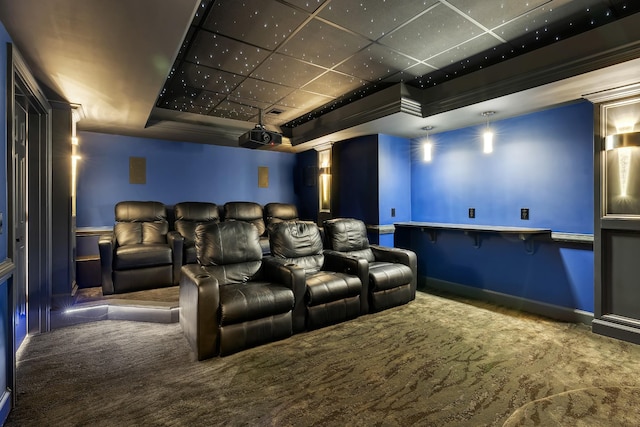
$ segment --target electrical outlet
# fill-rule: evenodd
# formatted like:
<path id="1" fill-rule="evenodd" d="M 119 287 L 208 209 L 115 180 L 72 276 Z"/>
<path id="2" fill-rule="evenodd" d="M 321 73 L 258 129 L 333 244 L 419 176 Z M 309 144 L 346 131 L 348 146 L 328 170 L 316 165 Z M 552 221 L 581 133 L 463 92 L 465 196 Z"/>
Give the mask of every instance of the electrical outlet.
<path id="1" fill-rule="evenodd" d="M 391 208 L 391 217 L 395 217 L 396 216 L 396 212 L 395 208 Z"/>
<path id="2" fill-rule="evenodd" d="M 521 208 L 521 220 L 529 220 L 530 216 L 529 215 L 529 208 Z"/>
<path id="3" fill-rule="evenodd" d="M 475 218 L 475 208 L 469 208 L 468 211 L 468 217 L 471 218 Z"/>

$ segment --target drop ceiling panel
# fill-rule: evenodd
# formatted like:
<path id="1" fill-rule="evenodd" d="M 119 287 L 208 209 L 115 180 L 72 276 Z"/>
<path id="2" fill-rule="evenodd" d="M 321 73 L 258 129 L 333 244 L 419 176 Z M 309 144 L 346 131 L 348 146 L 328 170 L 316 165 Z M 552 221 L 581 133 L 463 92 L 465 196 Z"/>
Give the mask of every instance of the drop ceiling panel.
<path id="1" fill-rule="evenodd" d="M 273 54 L 252 73 L 251 77 L 276 83 L 296 87 L 300 87 L 317 77 L 326 71 L 326 69 L 313 65 L 285 55 L 277 54 Z"/>
<path id="2" fill-rule="evenodd" d="M 213 92 L 206 91 L 202 91 L 198 96 L 194 98 L 193 102 L 195 106 L 196 105 L 204 107 L 208 110 L 210 110 L 224 100 L 224 95 L 220 95 Z"/>
<path id="3" fill-rule="evenodd" d="M 273 110 L 281 113 L 277 114 L 271 113 L 267 111 L 263 116 L 263 124 L 279 126 L 302 115 L 305 111 L 294 109 L 290 109 L 284 106 L 276 105 Z"/>
<path id="4" fill-rule="evenodd" d="M 364 80 L 373 81 L 381 80 L 400 71 L 418 64 L 418 62 L 394 51 L 384 46 L 374 43 L 357 53 L 346 61 L 335 68 L 338 71 L 358 77 Z"/>
<path id="5" fill-rule="evenodd" d="M 421 76 L 416 79 L 416 83 L 417 87 L 422 88 L 426 88 L 437 85 L 437 84 L 445 79 L 446 73 L 440 70 L 429 73 L 430 74 Z"/>
<path id="6" fill-rule="evenodd" d="M 430 65 L 437 68 L 443 68 L 455 65 L 463 72 L 470 62 L 469 57 L 476 55 L 489 49 L 496 48 L 502 44 L 494 37 L 488 34 L 484 34 L 466 42 L 436 56 L 431 58 L 426 62 Z"/>
<path id="7" fill-rule="evenodd" d="M 248 78 L 238 86 L 231 96 L 268 103 L 274 103 L 291 93 L 295 89 L 293 88 L 264 81 Z"/>
<path id="8" fill-rule="evenodd" d="M 171 86 L 163 90 L 161 94 L 161 100 L 160 104 L 163 108 L 176 109 L 180 109 L 181 105 L 187 106 L 188 104 L 192 104 L 194 99 L 199 95 L 200 91 L 201 90 L 192 88 L 181 82 L 174 82 Z"/>
<path id="9" fill-rule="evenodd" d="M 309 12 L 313 12 L 319 8 L 319 7 L 325 3 L 325 0 L 286 0 L 286 3 L 292 4 Z"/>
<path id="10" fill-rule="evenodd" d="M 263 102 L 252 99 L 240 98 L 232 96 L 228 96 L 227 99 L 232 102 L 249 106 L 257 108 L 257 109 L 266 110 L 272 106 L 273 102 Z"/>
<path id="11" fill-rule="evenodd" d="M 260 63 L 266 59 L 270 52 L 266 50 L 245 44 L 211 32 L 201 30 L 197 33 L 193 44 L 190 49 L 186 59 L 191 62 L 198 64 L 207 66 L 240 75 L 249 75 Z"/>
<path id="12" fill-rule="evenodd" d="M 185 63 L 179 72 L 182 82 L 191 87 L 202 89 L 224 94 L 229 93 L 244 80 L 244 77 L 234 74 L 210 68 L 205 66 L 189 63 Z"/>
<path id="13" fill-rule="evenodd" d="M 181 108 L 180 107 L 180 111 L 190 113 L 205 115 L 209 112 L 210 109 L 208 107 L 195 104 L 190 104 L 185 107 Z"/>
<path id="14" fill-rule="evenodd" d="M 259 114 L 259 109 L 254 107 L 249 106 L 233 102 L 227 100 L 218 105 L 210 114 L 211 115 L 218 117 L 247 121 L 252 119 Z"/>
<path id="15" fill-rule="evenodd" d="M 580 21 L 588 21 L 592 18 L 600 20 L 607 18 L 608 4 L 603 4 L 602 0 L 583 0 L 579 1 L 555 0 L 549 4 L 546 4 L 500 27 L 494 31 L 499 36 L 508 40 L 512 40 L 520 37 L 529 36 L 533 41 L 537 38 L 548 38 L 554 40 L 558 35 L 574 31 L 572 27 Z M 572 17 L 571 22 L 566 22 L 568 17 Z"/>
<path id="16" fill-rule="evenodd" d="M 182 95 L 174 94 L 171 96 L 166 98 L 163 104 L 163 108 L 180 111 L 202 114 L 207 114 L 216 103 L 222 99 L 215 100 L 212 98 L 210 99 L 211 103 L 207 103 L 206 96 L 203 98 L 199 98 L 201 94 L 195 91 Z"/>
<path id="17" fill-rule="evenodd" d="M 207 29 L 253 45 L 272 50 L 284 41 L 309 15 L 303 12 L 274 0 L 218 0 L 214 4 L 203 25 Z"/>
<path id="18" fill-rule="evenodd" d="M 382 38 L 379 43 L 386 45 L 420 60 L 425 60 L 450 49 L 481 34 L 483 30 L 475 24 L 447 6 L 440 4 L 410 23 L 389 35 Z"/>
<path id="19" fill-rule="evenodd" d="M 373 0 L 365 2 L 361 0 L 340 0 L 331 2 L 320 12 L 318 16 L 350 29 L 372 40 L 376 40 L 415 16 L 437 3 L 437 0 L 406 0 L 393 2 L 385 0 Z"/>
<path id="20" fill-rule="evenodd" d="M 542 5 L 555 3 L 554 1 L 548 0 L 510 1 L 500 0 L 483 0 L 480 2 L 476 0 L 448 0 L 449 3 L 474 20 L 489 29 L 497 27 L 519 16 L 527 13 Z"/>
<path id="21" fill-rule="evenodd" d="M 303 90 L 296 90 L 288 95 L 277 103 L 288 108 L 309 111 L 333 101 L 333 98 Z"/>
<path id="22" fill-rule="evenodd" d="M 333 97 L 337 97 L 363 87 L 368 83 L 356 77 L 342 74 L 330 71 L 312 82 L 305 86 L 304 89 L 315 93 L 327 95 Z"/>
<path id="23" fill-rule="evenodd" d="M 316 19 L 314 19 L 304 26 L 298 33 L 293 36 L 280 48 L 280 52 L 311 63 L 326 67 L 332 67 L 351 56 L 370 43 L 368 40 L 360 36 L 352 34 Z"/>
<path id="24" fill-rule="evenodd" d="M 417 77 L 422 76 L 436 72 L 436 69 L 428 65 L 422 63 L 418 63 L 412 67 L 399 72 L 388 77 L 385 81 L 394 83 L 412 81 L 416 79 Z"/>

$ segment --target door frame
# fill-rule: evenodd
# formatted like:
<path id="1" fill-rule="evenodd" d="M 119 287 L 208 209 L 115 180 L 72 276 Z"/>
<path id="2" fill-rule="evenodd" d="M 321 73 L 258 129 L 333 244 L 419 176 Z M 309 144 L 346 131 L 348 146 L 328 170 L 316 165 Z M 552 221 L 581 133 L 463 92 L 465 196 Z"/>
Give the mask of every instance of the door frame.
<path id="1" fill-rule="evenodd" d="M 6 219 L 2 226 L 7 236 L 7 260 L 0 262 L 0 280 L 8 276 L 10 312 L 5 320 L 9 322 L 9 341 L 6 348 L 13 354 L 7 354 L 8 386 L 12 392 L 12 407 L 15 402 L 15 341 L 13 320 L 16 296 L 12 290 L 13 273 L 16 267 L 12 262 L 15 251 L 15 219 L 14 211 L 16 200 L 16 193 L 13 162 L 14 154 L 13 138 L 14 132 L 14 104 L 17 84 L 21 84 L 39 120 L 38 131 L 30 134 L 26 148 L 27 186 L 25 198 L 29 207 L 27 222 L 27 255 L 24 267 L 27 279 L 26 287 L 28 296 L 27 311 L 27 334 L 36 334 L 50 330 L 51 287 L 52 267 L 51 256 L 52 252 L 51 231 L 51 178 L 52 174 L 51 157 L 51 106 L 20 53 L 12 43 L 7 43 L 7 75 L 6 108 L 7 131 L 6 136 L 6 178 L 7 200 Z M 3 274 L 3 263 L 11 263 L 11 273 Z"/>

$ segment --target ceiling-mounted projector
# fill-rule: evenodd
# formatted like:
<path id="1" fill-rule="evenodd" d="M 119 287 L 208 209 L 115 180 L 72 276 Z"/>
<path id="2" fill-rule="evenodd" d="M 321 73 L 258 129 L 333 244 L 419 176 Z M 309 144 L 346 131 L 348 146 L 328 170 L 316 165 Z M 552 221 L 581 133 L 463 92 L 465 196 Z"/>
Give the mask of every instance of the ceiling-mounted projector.
<path id="1" fill-rule="evenodd" d="M 254 149 L 266 146 L 272 146 L 281 145 L 282 141 L 282 135 L 267 130 L 261 125 L 256 125 L 255 128 L 247 132 L 239 137 L 239 145 L 242 147 Z"/>

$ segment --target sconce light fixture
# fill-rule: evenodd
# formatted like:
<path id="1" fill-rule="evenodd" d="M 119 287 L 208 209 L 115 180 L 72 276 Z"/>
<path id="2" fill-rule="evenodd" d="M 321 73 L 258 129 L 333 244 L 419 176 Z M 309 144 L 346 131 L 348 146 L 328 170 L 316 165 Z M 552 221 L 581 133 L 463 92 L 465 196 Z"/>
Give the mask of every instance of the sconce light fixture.
<path id="1" fill-rule="evenodd" d="M 609 135 L 605 138 L 605 149 L 608 150 L 619 148 L 634 147 L 640 146 L 640 132 L 631 132 L 627 133 L 621 133 Z"/>
<path id="2" fill-rule="evenodd" d="M 605 138 L 605 148 L 607 151 L 616 149 L 618 157 L 618 167 L 620 191 L 620 197 L 628 197 L 629 178 L 631 167 L 631 161 L 633 153 L 633 147 L 640 147 L 640 132 L 629 132 L 610 135 Z M 634 125 L 631 125 L 630 129 L 633 129 Z"/>
<path id="3" fill-rule="evenodd" d="M 320 146 L 314 147 L 318 152 L 318 162 L 319 182 L 319 186 L 318 190 L 319 194 L 319 208 L 320 212 L 331 212 L 331 182 L 332 178 L 331 171 L 332 142 L 329 142 L 328 144 Z"/>
<path id="4" fill-rule="evenodd" d="M 429 131 L 430 131 L 435 127 L 431 126 L 425 126 L 421 129 L 427 132 L 427 134 L 425 140 L 424 140 L 422 145 L 423 155 L 423 161 L 426 162 L 431 162 L 432 160 L 433 149 L 433 145 L 431 141 L 429 139 Z"/>
<path id="5" fill-rule="evenodd" d="M 483 136 L 483 152 L 486 154 L 493 152 L 493 139 L 494 135 L 493 131 L 489 128 L 489 117 L 495 114 L 495 111 L 486 111 L 481 114 L 487 119 L 486 123 L 486 127 Z"/>

